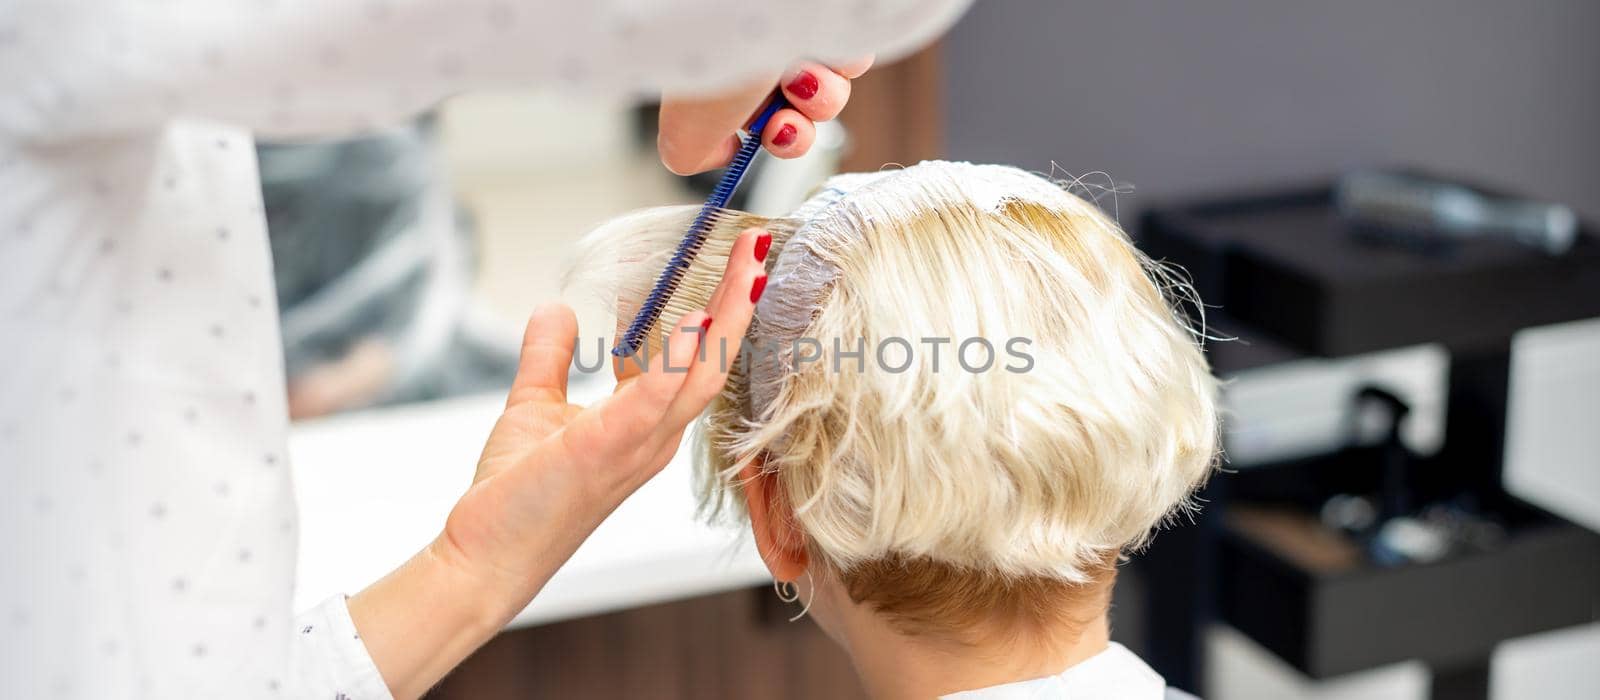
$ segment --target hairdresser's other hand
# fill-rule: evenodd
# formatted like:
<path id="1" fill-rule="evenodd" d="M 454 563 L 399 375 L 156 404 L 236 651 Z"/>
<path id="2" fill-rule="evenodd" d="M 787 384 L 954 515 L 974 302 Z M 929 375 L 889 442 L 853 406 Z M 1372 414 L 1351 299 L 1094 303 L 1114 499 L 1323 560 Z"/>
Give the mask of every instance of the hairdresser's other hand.
<path id="1" fill-rule="evenodd" d="M 672 458 L 688 425 L 723 387 L 727 366 L 712 349 L 724 345 L 735 358 L 765 281 L 764 260 L 771 238 L 753 229 L 737 239 L 721 283 L 706 308 L 676 319 L 668 347 L 639 374 L 623 379 L 614 394 L 586 408 L 568 403 L 567 380 L 578 330 L 573 312 L 563 305 L 541 307 L 527 324 L 518 371 L 503 411 L 485 444 L 472 484 L 452 510 L 441 533 L 408 562 L 349 599 L 350 615 L 393 697 L 404 700 L 420 696 L 521 611 L 606 516 Z M 416 614 L 418 600 L 429 603 L 425 615 Z"/>
<path id="2" fill-rule="evenodd" d="M 527 327 L 518 371 L 504 411 L 487 440 L 472 486 L 456 505 L 436 546 L 445 558 L 502 588 L 509 607 L 499 612 L 509 621 L 590 533 L 625 498 L 666 465 L 679 446 L 685 430 L 722 388 L 730 363 L 719 361 L 717 348 L 726 345 L 729 357 L 735 357 L 765 280 L 764 258 L 771 236 L 752 229 L 737 239 L 722 282 L 705 310 L 693 312 L 675 321 L 667 349 L 650 360 L 646 370 L 623 380 L 614 394 L 586 408 L 567 401 L 567 380 L 578 330 L 572 310 L 559 304 L 536 310 Z"/>
<path id="3" fill-rule="evenodd" d="M 720 95 L 690 97 L 669 95 L 663 97 L 659 121 L 658 150 L 663 164 L 675 173 L 687 175 L 727 165 L 740 144 L 735 132 L 745 126 L 765 104 L 776 82 L 766 78 Z M 799 64 L 777 78 L 776 83 L 792 106 L 775 113 L 762 133 L 762 143 L 767 150 L 780 158 L 794 158 L 806 154 L 815 140 L 815 122 L 831 120 L 839 114 L 850 97 L 851 81 L 865 73 L 874 60 L 869 56 L 858 60 L 830 66 L 809 62 Z"/>

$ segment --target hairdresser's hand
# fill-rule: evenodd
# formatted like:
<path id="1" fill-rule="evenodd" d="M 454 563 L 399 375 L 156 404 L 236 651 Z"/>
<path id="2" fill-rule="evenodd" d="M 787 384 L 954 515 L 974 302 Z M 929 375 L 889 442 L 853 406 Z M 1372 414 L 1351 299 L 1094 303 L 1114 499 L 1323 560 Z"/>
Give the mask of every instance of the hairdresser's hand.
<path id="1" fill-rule="evenodd" d="M 586 408 L 567 402 L 567 380 L 578 329 L 571 309 L 558 305 L 538 309 L 527 327 L 519 369 L 505 409 L 487 441 L 472 487 L 456 506 L 447 523 L 446 538 L 464 564 L 505 579 L 508 586 L 542 581 L 621 501 L 666 465 L 678 448 L 687 427 L 723 387 L 729 363 L 720 360 L 722 346 L 734 357 L 754 311 L 753 291 L 765 286 L 763 261 L 771 237 L 752 229 L 737 239 L 723 280 L 706 308 L 674 321 L 666 348 L 648 361 L 648 370 L 622 379 L 614 394 Z"/>
<path id="2" fill-rule="evenodd" d="M 486 442 L 472 485 L 450 513 L 442 534 L 403 566 L 349 600 L 350 613 L 365 644 L 395 698 L 416 698 L 513 618 L 611 511 L 670 461 L 687 427 L 723 387 L 728 363 L 719 361 L 717 348 L 725 345 L 735 358 L 766 277 L 763 262 L 771 238 L 753 229 L 736 240 L 723 280 L 706 309 L 677 319 L 666 351 L 652 360 L 646 370 L 624 379 L 612 396 L 585 408 L 567 402 L 567 380 L 578 330 L 572 310 L 559 304 L 538 309 L 527 326 L 519 368 L 504 410 Z"/>
<path id="3" fill-rule="evenodd" d="M 766 78 L 721 95 L 688 98 L 665 95 L 660 111 L 658 148 L 663 164 L 673 172 L 684 175 L 710 170 L 728 164 L 739 145 L 735 131 L 746 126 L 773 91 L 775 82 Z M 762 133 L 763 146 L 780 158 L 793 158 L 806 154 L 815 140 L 815 122 L 831 120 L 839 114 L 850 97 L 851 81 L 865 73 L 874 60 L 869 56 L 863 59 L 833 66 L 807 62 L 798 65 L 776 79 L 776 83 L 792 106 L 776 112 Z"/>

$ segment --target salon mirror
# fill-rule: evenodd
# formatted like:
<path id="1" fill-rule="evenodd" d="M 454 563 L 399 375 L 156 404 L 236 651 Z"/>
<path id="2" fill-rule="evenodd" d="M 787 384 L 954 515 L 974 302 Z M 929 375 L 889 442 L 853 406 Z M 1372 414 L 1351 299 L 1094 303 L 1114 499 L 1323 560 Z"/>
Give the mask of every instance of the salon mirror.
<path id="1" fill-rule="evenodd" d="M 293 419 L 504 389 L 514 373 L 521 321 L 536 303 L 560 298 L 575 306 L 585 333 L 609 335 L 613 311 L 579 292 L 563 294 L 560 285 L 563 263 L 573 241 L 604 218 L 639 207 L 701 201 L 717 174 L 676 177 L 659 164 L 654 147 L 655 104 L 607 103 L 551 94 L 501 93 L 455 98 L 406 125 L 344 140 L 307 143 L 263 142 L 258 149 L 282 319 L 289 403 Z M 812 154 L 792 162 L 760 157 L 735 207 L 777 213 L 785 211 L 836 169 L 845 137 L 840 124 L 824 124 Z"/>

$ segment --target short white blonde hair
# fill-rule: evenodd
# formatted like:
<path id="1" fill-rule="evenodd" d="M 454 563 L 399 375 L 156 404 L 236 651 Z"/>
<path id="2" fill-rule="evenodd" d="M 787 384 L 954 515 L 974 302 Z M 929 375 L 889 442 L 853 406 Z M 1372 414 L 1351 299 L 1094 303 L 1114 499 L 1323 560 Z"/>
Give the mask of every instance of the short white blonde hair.
<path id="1" fill-rule="evenodd" d="M 1033 578 L 1088 583 L 1117 554 L 1142 544 L 1162 519 L 1182 507 L 1213 467 L 1218 449 L 1216 386 L 1193 330 L 1164 293 L 1174 287 L 1173 276 L 1141 254 L 1104 212 L 1045 178 L 1004 166 L 927 162 L 900 170 L 836 177 L 794 216 L 773 220 L 739 214 L 724 218 L 672 302 L 670 314 L 702 307 L 709 299 L 735 234 L 747 226 L 767 226 L 775 236 L 769 284 L 746 340 L 779 348 L 736 369 L 704 420 L 701 461 L 706 500 L 742 513 L 738 472 L 753 462 L 772 474 L 811 550 L 831 569 L 844 574 L 877 561 L 926 561 L 1003 580 Z M 693 211 L 682 208 L 639 213 L 604 226 L 587 240 L 585 271 L 616 279 L 625 323 Z M 1024 337 L 1033 366 L 1019 373 L 1020 360 L 972 372 L 957 363 L 956 346 L 970 338 L 985 338 L 1003 357 L 1009 340 Z M 874 348 L 888 338 L 907 339 L 918 348 L 907 371 L 892 372 L 875 361 Z M 792 342 L 801 336 L 819 341 L 823 359 L 797 363 Z M 863 338 L 867 362 L 835 358 L 834 338 L 851 352 Z M 952 339 L 937 348 L 922 338 Z M 623 265 L 594 265 L 605 257 Z"/>

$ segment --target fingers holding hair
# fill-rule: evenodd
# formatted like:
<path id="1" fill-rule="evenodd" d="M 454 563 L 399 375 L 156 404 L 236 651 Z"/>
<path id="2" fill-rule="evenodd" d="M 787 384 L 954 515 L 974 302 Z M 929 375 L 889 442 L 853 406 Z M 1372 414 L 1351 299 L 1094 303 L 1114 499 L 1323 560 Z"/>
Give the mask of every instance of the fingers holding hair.
<path id="1" fill-rule="evenodd" d="M 632 462 L 624 457 L 642 449 L 654 452 L 663 420 L 689 375 L 689 371 L 699 350 L 705 322 L 711 317 L 704 311 L 696 311 L 686 315 L 673 325 L 659 352 L 641 350 L 640 354 L 620 360 L 626 364 L 645 363 L 645 368 L 621 380 L 612 394 L 583 410 L 563 431 L 563 438 L 576 454 L 593 464 L 604 466 Z"/>
<path id="2" fill-rule="evenodd" d="M 756 303 L 764 292 L 766 283 L 765 261 L 770 249 L 772 238 L 770 233 L 760 228 L 751 228 L 742 232 L 732 248 L 724 275 L 708 306 L 711 322 L 700 342 L 704 350 L 696 356 L 685 383 L 674 400 L 664 423 L 666 428 L 679 432 L 700 414 L 723 387 L 732 364 L 736 361 Z"/>
<path id="3" fill-rule="evenodd" d="M 766 280 L 765 262 L 772 240 L 766 231 L 754 228 L 742 232 L 734 244 L 722 279 L 707 310 L 687 314 L 674 324 L 659 352 L 622 360 L 626 363 L 645 363 L 647 368 L 622 379 L 615 393 L 580 413 L 562 432 L 568 448 L 594 468 L 623 468 L 614 481 L 627 490 L 637 486 L 667 463 L 679 444 L 686 427 L 701 413 L 722 388 L 753 315 L 754 306 L 764 292 Z"/>

